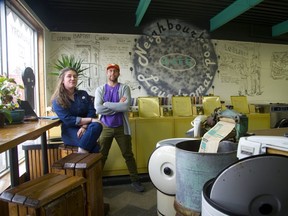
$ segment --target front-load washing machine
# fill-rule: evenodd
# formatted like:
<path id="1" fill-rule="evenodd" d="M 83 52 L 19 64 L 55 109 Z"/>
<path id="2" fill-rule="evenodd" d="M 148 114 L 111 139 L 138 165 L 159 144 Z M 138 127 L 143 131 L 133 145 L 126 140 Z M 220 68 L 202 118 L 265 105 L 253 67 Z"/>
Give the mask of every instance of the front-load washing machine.
<path id="1" fill-rule="evenodd" d="M 281 216 L 288 215 L 288 207 L 287 203 L 288 197 L 288 189 L 287 185 L 288 179 L 288 174 L 287 170 L 288 164 L 288 157 L 281 155 L 264 154 L 244 158 L 224 169 L 217 177 L 206 182 L 202 191 L 202 206 L 201 215 L 204 216 Z"/>
<path id="2" fill-rule="evenodd" d="M 175 216 L 176 212 L 174 208 L 174 203 L 176 191 L 176 163 L 176 144 L 184 141 L 195 140 L 199 140 L 199 138 L 170 138 L 172 139 L 167 139 L 159 141 L 156 145 L 156 149 L 152 153 L 149 159 L 148 164 L 148 170 L 150 178 L 153 184 L 157 190 L 157 208 L 158 216 Z"/>

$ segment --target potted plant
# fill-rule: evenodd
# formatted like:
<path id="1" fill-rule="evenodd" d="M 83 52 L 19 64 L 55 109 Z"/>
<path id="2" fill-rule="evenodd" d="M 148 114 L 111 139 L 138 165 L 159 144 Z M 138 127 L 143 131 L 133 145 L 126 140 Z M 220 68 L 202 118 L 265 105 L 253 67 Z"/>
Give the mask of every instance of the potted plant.
<path id="1" fill-rule="evenodd" d="M 4 115 L 4 120 L 7 119 L 10 124 L 12 121 L 11 111 L 15 110 L 15 109 L 19 108 L 19 106 L 18 102 L 20 99 L 20 90 L 25 88 L 21 85 L 17 84 L 17 83 L 14 78 L 9 78 L 5 76 L 1 75 L 0 76 L 0 117 L 3 121 L 3 117 Z"/>
<path id="2" fill-rule="evenodd" d="M 84 60 L 82 59 L 75 59 L 74 55 L 70 55 L 70 56 L 63 54 L 60 59 L 57 60 L 55 64 L 54 62 L 53 68 L 57 70 L 58 71 L 52 72 L 49 74 L 59 76 L 59 72 L 63 69 L 69 67 L 75 69 L 78 74 L 79 79 L 81 80 L 81 77 L 85 76 L 83 72 L 88 69 L 88 67 L 82 68 L 82 64 Z M 83 82 L 81 82 L 77 84 L 79 85 Z"/>

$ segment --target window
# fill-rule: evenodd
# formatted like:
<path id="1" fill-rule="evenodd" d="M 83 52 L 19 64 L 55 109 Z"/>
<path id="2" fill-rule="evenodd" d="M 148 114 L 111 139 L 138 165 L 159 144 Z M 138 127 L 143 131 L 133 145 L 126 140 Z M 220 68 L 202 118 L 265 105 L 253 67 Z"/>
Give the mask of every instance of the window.
<path id="1" fill-rule="evenodd" d="M 0 154 L 0 173 L 2 173 L 7 170 L 9 161 L 8 160 L 7 154 L 8 153 L 4 152 Z"/>
<path id="2" fill-rule="evenodd" d="M 0 46 L 1 51 L 0 60 L 0 74 L 4 73 L 16 79 L 17 83 L 22 84 L 25 88 L 22 93 L 21 99 L 29 101 L 32 106 L 37 110 L 39 102 L 39 86 L 36 81 L 39 80 L 38 65 L 39 59 L 39 55 L 37 55 L 39 48 L 39 35 L 39 26 L 35 27 L 35 21 L 26 13 L 24 8 L 15 1 L 5 1 L 10 4 L 4 5 L 4 1 L 0 1 L 0 10 L 1 14 L 0 36 L 1 41 Z M 8 152 L 4 152 L 0 154 L 0 174 L 9 169 Z M 24 153 L 22 149 L 22 145 L 18 145 L 18 154 L 19 160 L 24 159 Z M 27 77 L 27 69 L 30 69 Z M 31 70 L 33 75 L 31 77 Z M 33 142 L 32 140 L 27 142 Z"/>

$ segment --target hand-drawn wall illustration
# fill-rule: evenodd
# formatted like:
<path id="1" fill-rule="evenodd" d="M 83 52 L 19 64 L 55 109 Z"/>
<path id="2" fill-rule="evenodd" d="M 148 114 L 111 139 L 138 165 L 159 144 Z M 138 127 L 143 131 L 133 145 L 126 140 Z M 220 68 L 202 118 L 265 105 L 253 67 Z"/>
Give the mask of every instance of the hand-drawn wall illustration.
<path id="1" fill-rule="evenodd" d="M 99 85 L 99 78 L 98 71 L 100 47 L 99 42 L 93 38 L 91 34 L 80 34 L 76 33 L 72 34 L 62 34 L 60 35 L 56 33 L 52 33 L 51 38 L 53 42 L 53 47 L 58 47 L 51 52 L 50 58 L 50 68 L 49 70 L 53 71 L 52 67 L 57 61 L 62 55 L 66 55 L 70 56 L 73 55 L 77 59 L 82 59 L 83 61 L 82 68 L 89 68 L 83 72 L 83 76 L 81 76 L 81 80 L 79 80 L 80 85 L 79 86 L 80 89 L 85 89 L 89 94 L 93 95 L 95 90 L 95 86 Z"/>
<path id="2" fill-rule="evenodd" d="M 249 96 L 260 95 L 263 93 L 261 87 L 261 69 L 260 54 L 259 50 L 260 46 L 259 44 L 250 44 L 242 43 L 228 42 L 223 44 L 217 45 L 217 49 L 219 54 L 219 58 L 218 62 L 220 70 L 220 78 L 222 83 L 232 83 L 237 84 L 238 88 L 238 95 L 244 95 Z"/>
<path id="3" fill-rule="evenodd" d="M 288 102 L 286 98 L 288 70 L 287 65 L 288 45 L 281 45 L 234 41 L 214 40 L 209 39 L 207 32 L 189 24 L 176 20 L 159 20 L 145 27 L 145 35 L 122 35 L 118 34 L 51 32 L 50 38 L 47 42 L 47 54 L 48 58 L 47 67 L 47 96 L 48 102 L 55 87 L 56 77 L 48 75 L 52 70 L 51 66 L 62 54 L 73 55 L 85 60 L 83 67 L 89 67 L 79 88 L 86 89 L 93 97 L 97 86 L 106 83 L 107 78 L 105 73 L 107 64 L 112 63 L 118 63 L 121 69 L 119 81 L 130 86 L 132 98 L 143 96 L 155 96 L 166 97 L 170 95 L 193 95 L 198 96 L 210 94 L 220 95 L 221 99 L 229 103 L 231 95 L 248 95 L 248 100 L 266 102 Z"/>
<path id="4" fill-rule="evenodd" d="M 260 55 L 258 50 L 254 50 L 256 51 L 252 54 L 252 58 L 250 60 L 250 65 L 251 83 L 251 87 L 252 88 L 248 89 L 248 95 L 252 96 L 253 95 L 260 95 L 264 92 L 261 92 L 261 63 L 259 59 Z"/>
<path id="5" fill-rule="evenodd" d="M 288 80 L 288 51 L 284 52 L 273 52 L 271 58 L 271 77 L 275 80 L 284 79 Z"/>

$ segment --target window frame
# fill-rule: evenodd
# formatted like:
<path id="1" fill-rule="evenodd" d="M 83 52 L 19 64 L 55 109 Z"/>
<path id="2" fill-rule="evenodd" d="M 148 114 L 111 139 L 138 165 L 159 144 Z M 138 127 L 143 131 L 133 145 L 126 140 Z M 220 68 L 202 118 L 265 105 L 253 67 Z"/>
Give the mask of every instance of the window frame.
<path id="1" fill-rule="evenodd" d="M 37 72 L 38 81 L 39 84 L 37 85 L 36 94 L 39 94 L 36 96 L 39 100 L 39 112 L 43 115 L 46 111 L 46 102 L 45 97 L 39 97 L 42 95 L 46 95 L 46 87 L 45 89 L 46 84 L 45 80 L 44 59 L 44 29 L 40 23 L 36 20 L 26 8 L 24 4 L 18 1 L 8 0 L 7 3 L 11 5 L 18 12 L 32 27 L 36 29 L 37 33 L 37 48 L 36 52 L 38 56 L 37 61 L 36 59 L 35 66 L 36 64 L 35 72 Z M 42 88 L 39 87 L 42 86 Z M 37 71 L 36 70 L 37 67 Z"/>
<path id="2" fill-rule="evenodd" d="M 1 41 L 0 48 L 0 74 L 4 74 L 3 70 L 8 72 L 8 66 L 7 35 L 7 31 L 6 24 L 7 26 L 6 13 L 6 7 L 7 7 L 20 17 L 25 23 L 33 28 L 37 33 L 36 37 L 35 64 L 35 76 L 37 79 L 38 85 L 35 85 L 35 95 L 37 99 L 36 101 L 39 113 L 44 114 L 46 111 L 46 97 L 41 97 L 41 95 L 46 95 L 46 85 L 44 73 L 44 29 L 40 23 L 34 18 L 24 4 L 17 0 L 0 0 L 0 10 L 1 14 L 0 21 L 0 43 Z M 5 153 L 6 163 L 6 169 L 0 172 L 0 176 L 6 173 L 9 168 L 9 156 L 8 151 L 4 152 Z M 20 164 L 23 160 L 23 158 L 18 161 Z"/>

